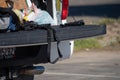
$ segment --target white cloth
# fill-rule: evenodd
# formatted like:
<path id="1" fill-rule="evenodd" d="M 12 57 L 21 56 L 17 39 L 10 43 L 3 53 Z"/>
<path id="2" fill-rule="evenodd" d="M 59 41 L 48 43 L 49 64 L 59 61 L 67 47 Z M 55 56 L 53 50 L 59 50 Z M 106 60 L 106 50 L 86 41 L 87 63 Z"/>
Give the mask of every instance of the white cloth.
<path id="1" fill-rule="evenodd" d="M 32 12 L 28 15 L 28 19 L 29 21 L 33 21 L 39 24 L 50 24 L 54 25 L 54 20 L 53 19 L 48 12 L 40 9 L 38 9 L 37 13 Z"/>

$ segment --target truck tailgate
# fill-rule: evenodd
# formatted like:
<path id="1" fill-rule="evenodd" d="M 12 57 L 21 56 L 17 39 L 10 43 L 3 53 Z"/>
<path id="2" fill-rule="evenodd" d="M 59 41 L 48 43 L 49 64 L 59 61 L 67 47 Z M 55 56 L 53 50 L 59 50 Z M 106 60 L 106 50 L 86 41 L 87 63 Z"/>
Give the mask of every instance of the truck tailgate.
<path id="1" fill-rule="evenodd" d="M 106 26 L 104 25 L 88 25 L 72 26 L 67 26 L 63 27 L 59 25 L 55 26 L 51 26 L 52 30 L 53 28 L 52 34 L 50 34 L 50 41 L 52 42 L 61 41 L 68 40 L 72 40 L 84 38 L 92 37 L 101 35 L 106 34 Z M 44 29 L 34 29 L 36 30 L 24 31 L 12 32 L 4 33 L 0 33 L 0 47 L 19 47 L 23 46 L 38 45 L 47 44 L 48 40 L 48 31 Z"/>

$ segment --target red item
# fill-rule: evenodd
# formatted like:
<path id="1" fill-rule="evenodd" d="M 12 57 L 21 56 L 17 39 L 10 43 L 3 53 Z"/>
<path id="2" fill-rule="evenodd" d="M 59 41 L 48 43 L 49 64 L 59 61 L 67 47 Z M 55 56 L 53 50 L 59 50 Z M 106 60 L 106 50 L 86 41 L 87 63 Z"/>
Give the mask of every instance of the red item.
<path id="1" fill-rule="evenodd" d="M 68 15 L 68 13 L 69 1 L 67 0 L 63 0 L 62 5 L 62 17 L 61 15 L 62 20 L 66 19 Z"/>

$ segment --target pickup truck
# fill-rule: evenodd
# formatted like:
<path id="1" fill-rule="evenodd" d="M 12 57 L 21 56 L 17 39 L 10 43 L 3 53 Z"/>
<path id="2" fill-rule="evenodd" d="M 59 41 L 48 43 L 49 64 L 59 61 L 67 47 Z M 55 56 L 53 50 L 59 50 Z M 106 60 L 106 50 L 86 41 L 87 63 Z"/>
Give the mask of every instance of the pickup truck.
<path id="1" fill-rule="evenodd" d="M 102 35 L 106 33 L 106 26 L 104 25 L 85 25 L 83 21 L 82 20 L 74 22 L 67 23 L 68 12 L 69 6 L 69 0 L 33 0 L 36 2 L 37 6 L 43 10 L 45 10 L 50 14 L 54 21 L 55 25 L 46 24 L 42 25 L 37 25 L 39 28 L 33 30 L 25 31 L 12 32 L 4 33 L 0 33 L 0 48 L 15 48 L 16 50 L 13 58 L 3 58 L 5 59 L 0 58 L 0 80 L 34 80 L 34 75 L 37 74 L 41 74 L 44 72 L 45 68 L 42 66 L 34 66 L 34 64 L 43 64 L 51 63 L 53 64 L 57 62 L 58 61 L 63 60 L 68 58 L 72 55 L 74 46 L 74 41 L 72 40 L 78 39 L 92 37 Z M 9 55 L 11 54 L 6 54 L 7 57 L 11 56 Z M 28 0 L 26 0 L 27 3 Z"/>

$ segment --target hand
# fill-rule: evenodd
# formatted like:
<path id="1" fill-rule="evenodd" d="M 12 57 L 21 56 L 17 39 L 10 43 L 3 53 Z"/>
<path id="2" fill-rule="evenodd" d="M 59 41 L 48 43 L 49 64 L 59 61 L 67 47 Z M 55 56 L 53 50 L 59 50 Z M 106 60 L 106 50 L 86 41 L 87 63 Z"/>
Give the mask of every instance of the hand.
<path id="1" fill-rule="evenodd" d="M 38 9 L 36 5 L 32 2 L 32 7 L 31 5 L 32 10 L 36 13 L 38 12 Z"/>

